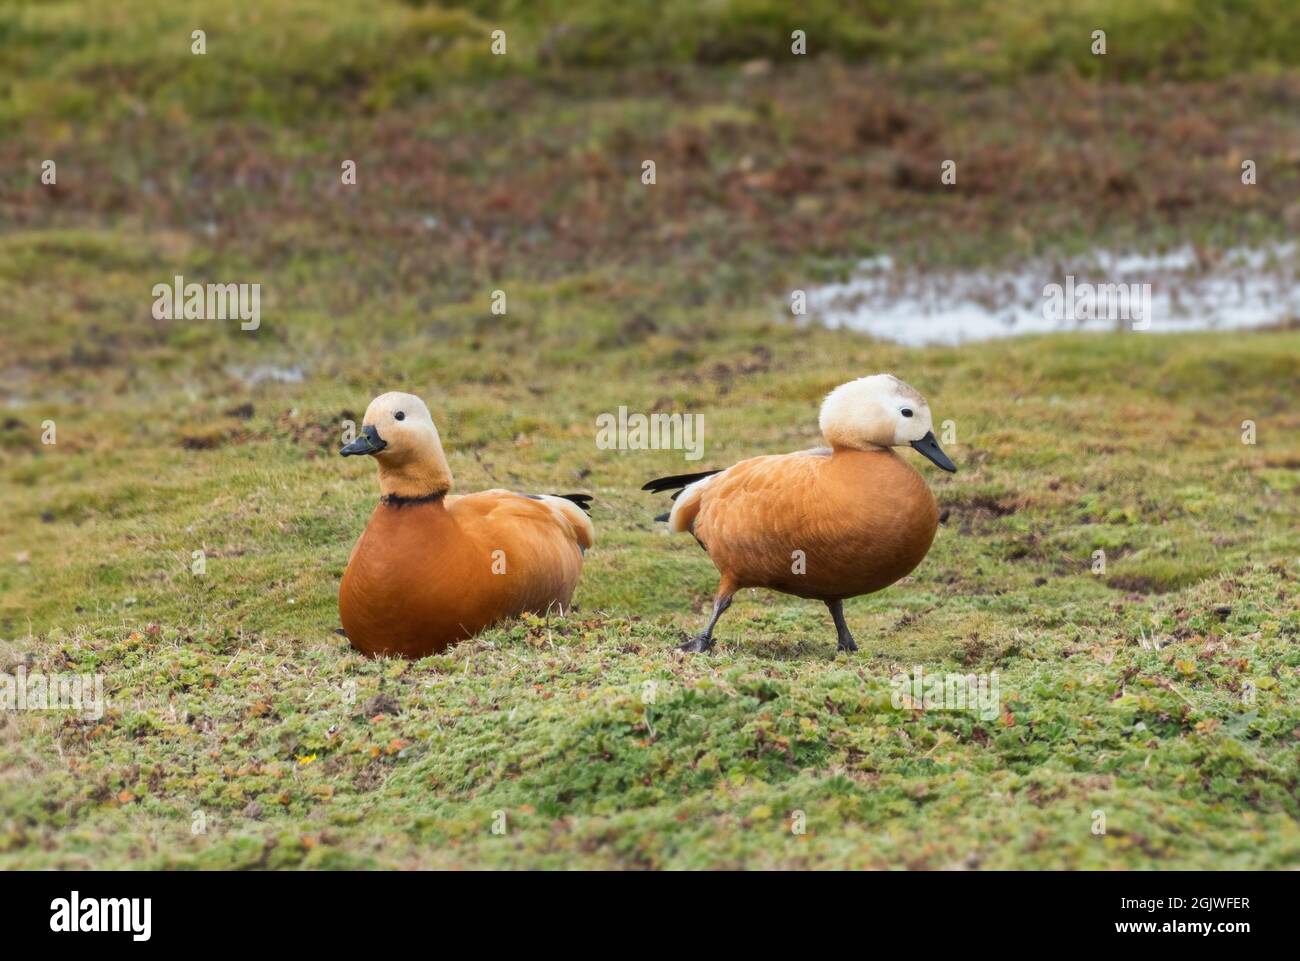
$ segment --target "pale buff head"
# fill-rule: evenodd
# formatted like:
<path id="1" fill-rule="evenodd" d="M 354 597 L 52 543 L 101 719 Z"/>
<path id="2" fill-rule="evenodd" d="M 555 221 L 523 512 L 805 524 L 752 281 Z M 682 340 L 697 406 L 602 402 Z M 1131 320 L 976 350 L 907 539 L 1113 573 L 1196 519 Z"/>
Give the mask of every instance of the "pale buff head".
<path id="1" fill-rule="evenodd" d="M 388 392 L 375 398 L 366 409 L 359 436 L 339 452 L 344 456 L 366 454 L 374 457 L 378 466 L 381 494 L 386 497 L 417 498 L 446 493 L 450 490 L 452 479 L 437 429 L 427 407 L 420 398 L 404 392 Z"/>
<path id="2" fill-rule="evenodd" d="M 852 381 L 838 387 L 828 395 L 822 405 L 819 422 L 822 433 L 833 449 L 870 450 L 906 445 L 912 446 L 942 469 L 953 472 L 956 468 L 939 447 L 933 433 L 932 418 L 928 403 L 917 390 L 890 374 L 877 374 Z"/>

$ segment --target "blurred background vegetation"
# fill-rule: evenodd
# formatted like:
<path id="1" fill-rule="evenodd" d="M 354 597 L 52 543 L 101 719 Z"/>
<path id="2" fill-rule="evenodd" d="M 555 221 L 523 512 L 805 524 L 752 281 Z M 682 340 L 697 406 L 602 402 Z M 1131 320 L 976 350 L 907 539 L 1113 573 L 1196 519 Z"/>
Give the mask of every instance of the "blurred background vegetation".
<path id="1" fill-rule="evenodd" d="M 0 9 L 0 121 L 84 121 L 154 110 L 179 118 L 208 119 L 249 116 L 281 121 L 400 106 L 450 83 L 491 74 L 543 75 L 564 69 L 683 65 L 715 66 L 788 55 L 791 30 L 805 30 L 811 55 L 913 70 L 962 85 L 1056 72 L 1131 81 L 1215 79 L 1244 71 L 1267 73 L 1295 65 L 1300 57 L 1300 8 L 1287 0 L 1047 0 L 1027 4 L 995 0 L 812 0 L 796 4 L 770 0 L 726 0 L 610 3 L 594 0 L 447 2 L 378 2 L 350 5 L 318 0 L 215 0 L 181 3 L 152 0 L 102 4 L 9 0 Z M 217 59 L 196 59 L 182 40 L 195 26 L 205 29 Z M 511 49 L 506 57 L 493 57 L 482 38 L 495 29 L 505 29 Z M 1106 58 L 1093 57 L 1086 39 L 1094 29 L 1105 29 L 1110 39 Z"/>

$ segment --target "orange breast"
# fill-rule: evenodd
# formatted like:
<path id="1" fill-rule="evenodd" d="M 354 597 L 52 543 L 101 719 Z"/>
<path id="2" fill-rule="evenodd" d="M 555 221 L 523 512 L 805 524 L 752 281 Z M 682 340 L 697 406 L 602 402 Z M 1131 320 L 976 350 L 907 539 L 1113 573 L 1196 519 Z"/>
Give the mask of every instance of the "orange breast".
<path id="1" fill-rule="evenodd" d="M 449 509 L 441 501 L 395 507 L 381 503 L 374 512 L 343 577 L 339 595 L 340 619 L 351 644 L 364 653 L 420 657 L 436 653 L 500 620 L 528 611 L 542 612 L 553 605 L 567 606 L 580 572 L 581 553 L 543 513 L 524 497 L 525 506 L 507 505 L 504 512 L 493 517 L 492 504 L 474 503 Z M 473 495 L 459 501 L 471 502 L 487 495 Z"/>
<path id="2" fill-rule="evenodd" d="M 806 598 L 837 599 L 878 591 L 906 575 L 926 556 L 937 529 L 939 508 L 920 474 L 892 451 L 838 451 L 829 456 L 806 453 L 756 458 L 737 465 L 706 490 L 694 529 L 725 579 L 737 587 L 766 587 Z"/>

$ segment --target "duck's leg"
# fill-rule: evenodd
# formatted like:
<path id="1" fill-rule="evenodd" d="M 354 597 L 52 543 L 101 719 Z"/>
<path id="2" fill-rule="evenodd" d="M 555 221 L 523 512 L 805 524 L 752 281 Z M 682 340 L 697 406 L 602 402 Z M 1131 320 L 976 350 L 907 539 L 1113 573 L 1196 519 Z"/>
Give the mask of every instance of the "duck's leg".
<path id="1" fill-rule="evenodd" d="M 719 593 L 716 595 L 712 615 L 708 624 L 703 632 L 679 646 L 680 651 L 695 653 L 700 653 L 710 650 L 714 644 L 712 633 L 714 627 L 721 616 L 731 605 L 734 590 L 720 588 Z"/>
<path id="2" fill-rule="evenodd" d="M 838 640 L 837 651 L 856 652 L 858 649 L 853 637 L 849 630 L 844 617 L 842 600 L 829 600 L 825 602 L 831 614 L 835 624 Z"/>

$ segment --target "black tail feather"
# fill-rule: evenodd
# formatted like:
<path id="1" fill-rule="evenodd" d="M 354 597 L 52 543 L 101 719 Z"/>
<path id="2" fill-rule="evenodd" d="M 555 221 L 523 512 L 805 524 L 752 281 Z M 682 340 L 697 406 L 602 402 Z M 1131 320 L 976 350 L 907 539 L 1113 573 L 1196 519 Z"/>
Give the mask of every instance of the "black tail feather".
<path id="1" fill-rule="evenodd" d="M 641 489 L 657 493 L 672 491 L 671 498 L 674 502 L 687 486 L 705 478 L 719 473 L 724 469 L 717 469 L 691 474 L 676 475 L 655 479 L 648 482 Z M 670 514 L 666 513 L 655 517 L 655 521 L 668 521 Z"/>
<path id="2" fill-rule="evenodd" d="M 563 494 L 553 495 L 573 502 L 589 515 L 591 514 L 590 506 L 593 496 L 585 494 Z"/>
<path id="3" fill-rule="evenodd" d="M 721 472 L 722 468 L 697 473 L 669 476 L 651 480 L 641 487 L 643 491 L 660 492 L 685 488 L 690 484 L 707 477 Z"/>

